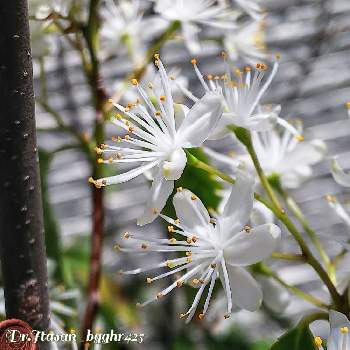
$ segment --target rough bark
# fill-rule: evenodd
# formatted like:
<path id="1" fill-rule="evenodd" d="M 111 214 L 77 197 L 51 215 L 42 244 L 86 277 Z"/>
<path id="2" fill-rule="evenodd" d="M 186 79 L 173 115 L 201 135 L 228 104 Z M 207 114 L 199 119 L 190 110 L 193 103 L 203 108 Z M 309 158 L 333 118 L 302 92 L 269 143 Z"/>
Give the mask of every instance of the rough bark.
<path id="1" fill-rule="evenodd" d="M 0 158 L 1 162 L 0 181 L 0 252 L 5 293 L 6 314 L 8 318 L 16 318 L 26 321 L 33 329 L 47 330 L 49 323 L 49 307 L 47 281 L 47 273 L 39 174 L 35 127 L 35 108 L 33 87 L 32 66 L 27 4 L 27 0 L 0 0 L 0 116 L 1 120 L 0 133 Z M 46 349 L 46 345 L 42 345 L 41 349 Z"/>

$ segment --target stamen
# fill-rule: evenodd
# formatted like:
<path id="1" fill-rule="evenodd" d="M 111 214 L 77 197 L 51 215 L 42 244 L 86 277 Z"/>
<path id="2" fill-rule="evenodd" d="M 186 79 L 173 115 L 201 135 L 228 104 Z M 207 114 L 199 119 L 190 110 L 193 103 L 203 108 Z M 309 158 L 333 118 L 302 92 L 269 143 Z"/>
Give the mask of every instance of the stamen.
<path id="1" fill-rule="evenodd" d="M 314 340 L 314 342 L 317 347 L 321 347 L 323 342 L 321 338 L 319 337 L 315 337 Z"/>
<path id="2" fill-rule="evenodd" d="M 341 327 L 340 330 L 341 333 L 346 334 L 349 332 L 348 329 L 348 327 L 344 326 L 346 327 Z"/>
<path id="3" fill-rule="evenodd" d="M 191 197 L 191 201 L 192 199 L 193 201 L 198 199 L 199 198 L 195 195 L 192 195 Z"/>
<path id="4" fill-rule="evenodd" d="M 132 79 L 131 81 L 132 85 L 137 86 L 138 84 L 138 80 L 136 79 Z"/>
<path id="5" fill-rule="evenodd" d="M 175 190 L 178 192 L 182 192 L 183 188 L 181 187 L 179 187 Z"/>
<path id="6" fill-rule="evenodd" d="M 328 195 L 324 196 L 325 200 L 329 201 L 327 202 L 335 203 L 337 202 L 337 198 L 335 196 L 331 195 Z"/>

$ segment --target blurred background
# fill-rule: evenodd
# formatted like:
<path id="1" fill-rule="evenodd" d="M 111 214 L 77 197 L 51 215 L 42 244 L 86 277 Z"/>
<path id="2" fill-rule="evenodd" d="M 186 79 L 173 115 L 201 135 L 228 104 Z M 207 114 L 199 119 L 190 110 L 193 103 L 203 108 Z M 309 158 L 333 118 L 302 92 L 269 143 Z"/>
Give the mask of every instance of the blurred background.
<path id="1" fill-rule="evenodd" d="M 98 53 L 100 80 L 107 97 L 116 95 L 125 104 L 136 97 L 125 83 L 125 79 L 142 68 L 143 81 L 147 82 L 153 79 L 155 71 L 152 61 L 147 55 L 156 46 L 167 69 L 199 96 L 203 93 L 190 61 L 195 57 L 203 74 L 223 74 L 224 66 L 220 54 L 223 50 L 231 52 L 231 58 L 238 68 L 261 61 L 269 64 L 274 53 L 281 53 L 281 64 L 277 75 L 264 101 L 282 105 L 282 116 L 288 119 L 300 118 L 304 124 L 306 139 L 316 138 L 324 140 L 328 147 L 328 157 L 314 167 L 313 179 L 292 193 L 306 215 L 330 251 L 340 249 L 329 240 L 334 234 L 347 236 L 347 228 L 331 213 L 323 196 L 327 194 L 336 194 L 343 201 L 350 196 L 329 176 L 329 157 L 338 153 L 345 168 L 350 167 L 350 124 L 345 106 L 350 97 L 350 2 L 346 0 L 269 0 L 256 2 L 268 12 L 265 17 L 253 18 L 236 2 L 226 2 L 239 26 L 250 28 L 239 35 L 237 31 L 228 32 L 214 26 L 200 26 L 200 48 L 194 55 L 186 46 L 180 29 L 157 48 L 157 41 L 162 39 L 170 23 L 154 11 L 155 1 L 119 1 L 100 2 L 99 8 L 101 41 Z M 78 23 L 88 21 L 89 4 L 86 0 L 56 1 L 29 0 L 35 80 L 37 133 L 39 146 L 47 251 L 49 258 L 51 304 L 53 312 L 53 328 L 80 329 L 86 302 L 94 203 L 92 199 L 92 187 L 88 180 L 94 170 L 95 159 L 88 155 L 83 142 L 93 139 L 96 126 L 96 114 L 94 98 L 83 64 L 79 50 L 80 32 L 67 18 L 73 18 Z M 144 333 L 145 339 L 143 343 L 103 345 L 103 349 L 129 348 L 154 349 L 222 349 L 257 350 L 268 349 L 269 344 L 311 306 L 290 295 L 288 308 L 281 314 L 264 305 L 258 313 L 239 311 L 226 321 L 218 311 L 225 298 L 217 292 L 208 317 L 203 321 L 195 320 L 187 326 L 179 317 L 195 295 L 190 287 L 177 290 L 170 296 L 143 309 L 136 308 L 135 304 L 160 290 L 165 281 L 150 285 L 145 284 L 145 276 L 119 276 L 117 271 L 135 268 L 156 260 L 154 256 L 117 253 L 113 248 L 125 231 L 160 237 L 166 235 L 166 226 L 161 219 L 141 229 L 136 226 L 136 219 L 142 212 L 150 182 L 142 176 L 124 184 L 108 187 L 103 198 L 105 211 L 101 283 L 101 306 L 96 318 L 95 327 L 105 330 L 114 329 L 124 333 Z M 304 265 L 282 263 L 273 261 L 270 265 L 288 282 L 321 297 L 326 293 L 318 284 L 316 275 Z M 208 142 L 209 147 L 226 154 L 236 148 L 231 138 L 222 141 Z M 119 129 L 105 122 L 105 139 L 118 135 Z M 283 243 L 289 251 L 297 249 L 287 235 Z M 106 175 L 116 173 L 121 169 L 108 165 L 103 170 Z M 218 203 L 213 188 L 206 193 L 209 202 Z M 326 326 L 320 323 L 317 330 L 322 336 Z M 197 174 L 200 181 L 205 181 L 202 174 Z"/>

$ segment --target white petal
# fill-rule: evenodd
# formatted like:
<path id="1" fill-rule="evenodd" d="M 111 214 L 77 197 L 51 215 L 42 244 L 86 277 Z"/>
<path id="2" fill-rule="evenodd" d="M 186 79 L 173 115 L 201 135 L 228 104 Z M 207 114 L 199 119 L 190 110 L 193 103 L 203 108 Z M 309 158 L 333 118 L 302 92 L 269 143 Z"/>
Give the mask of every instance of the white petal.
<path id="1" fill-rule="evenodd" d="M 331 169 L 334 180 L 339 184 L 346 187 L 350 187 L 350 173 L 345 173 L 344 171 L 340 166 L 336 158 L 333 158 L 331 164 Z"/>
<path id="2" fill-rule="evenodd" d="M 262 292 L 260 287 L 254 278 L 243 268 L 238 267 L 234 267 L 227 265 L 227 267 L 231 289 L 232 289 L 232 302 L 236 305 L 241 308 L 252 312 L 257 310 L 260 306 L 263 298 Z"/>
<path id="3" fill-rule="evenodd" d="M 133 169 L 129 171 L 115 176 L 104 178 L 102 178 L 95 181 L 99 184 L 108 185 L 109 185 L 126 182 L 134 178 L 156 166 L 159 162 L 158 160 L 156 161 L 150 162 L 143 165 L 139 167 Z"/>
<path id="4" fill-rule="evenodd" d="M 224 250 L 224 255 L 228 264 L 235 266 L 245 266 L 254 264 L 268 258 L 275 249 L 280 237 L 280 228 L 273 224 L 264 224 L 252 229 L 248 232 L 242 231 L 235 235 L 227 244 Z"/>
<path id="5" fill-rule="evenodd" d="M 250 219 L 253 226 L 256 226 L 268 223 L 273 223 L 274 221 L 274 215 L 270 209 L 260 202 L 256 201 L 254 201 L 253 209 L 251 215 Z"/>
<path id="6" fill-rule="evenodd" d="M 180 223 L 185 226 L 195 234 L 199 234 L 208 227 L 210 219 L 209 215 L 207 210 L 199 198 L 190 191 L 184 188 L 182 191 L 176 193 L 173 200 L 174 207 L 178 218 L 180 219 Z"/>
<path id="7" fill-rule="evenodd" d="M 230 115 L 226 113 L 223 113 L 222 116 L 214 129 L 211 133 L 208 139 L 212 140 L 216 140 L 221 139 L 227 136 L 230 132 L 227 127 L 229 125 L 233 124 L 234 122 Z"/>
<path id="8" fill-rule="evenodd" d="M 256 277 L 257 280 L 260 284 L 262 288 L 264 304 L 271 310 L 276 314 L 281 313 L 286 309 L 289 304 L 290 300 L 290 295 L 288 291 L 274 280 L 270 278 L 261 275 Z"/>
<path id="9" fill-rule="evenodd" d="M 251 130 L 258 131 L 266 131 L 272 128 L 275 123 L 276 123 L 276 114 L 272 112 L 270 113 L 262 113 L 256 114 L 248 118 L 246 122 L 246 126 L 245 127 Z"/>
<path id="10" fill-rule="evenodd" d="M 137 225 L 144 225 L 152 222 L 158 215 L 164 207 L 168 198 L 171 194 L 173 190 L 174 186 L 174 181 L 166 180 L 162 174 L 160 170 L 154 180 L 152 184 L 150 196 L 146 204 L 146 207 L 142 216 L 138 218 Z"/>
<path id="11" fill-rule="evenodd" d="M 222 232 L 227 232 L 227 234 L 230 234 L 232 230 L 237 230 L 237 228 L 241 229 L 248 221 L 253 207 L 253 197 L 254 199 L 253 188 L 254 182 L 251 177 L 242 173 L 237 174 L 236 182 L 231 188 L 231 192 L 224 207 L 223 213 L 220 216 L 220 224 L 222 227 Z"/>
<path id="12" fill-rule="evenodd" d="M 330 326 L 331 328 L 330 335 L 328 339 L 328 343 L 327 346 L 328 350 L 335 350 L 344 349 L 341 347 L 342 345 L 343 336 L 346 336 L 348 338 L 347 341 L 348 347 L 344 348 L 347 350 L 350 344 L 350 333 L 349 333 L 345 335 L 341 333 L 340 328 L 345 327 L 347 327 L 350 331 L 350 323 L 346 316 L 343 314 L 339 312 L 332 310 L 329 313 Z"/>
<path id="13" fill-rule="evenodd" d="M 179 143 L 184 147 L 199 147 L 209 136 L 212 131 L 216 126 L 222 114 L 223 110 L 222 98 L 216 92 L 207 92 L 190 110 L 177 132 Z"/>
<path id="14" fill-rule="evenodd" d="M 302 165 L 312 165 L 318 162 L 323 159 L 326 153 L 327 149 L 326 145 L 323 141 L 319 140 L 314 140 L 310 142 L 304 141 L 300 142 L 295 148 L 288 156 L 288 161 L 291 167 Z"/>
<path id="15" fill-rule="evenodd" d="M 197 25 L 186 22 L 181 22 L 182 28 L 182 32 L 185 42 L 186 45 L 188 49 L 192 54 L 196 54 L 200 53 L 201 49 L 200 40 L 199 42 L 198 34 L 200 31 L 199 27 Z"/>
<path id="16" fill-rule="evenodd" d="M 182 104 L 174 104 L 175 120 L 175 124 L 176 130 L 178 130 L 182 123 L 189 111 L 189 109 L 186 105 Z"/>
<path id="17" fill-rule="evenodd" d="M 176 180 L 180 178 L 186 165 L 187 159 L 186 155 L 183 149 L 180 148 L 172 153 L 172 154 L 169 161 L 164 161 L 164 162 L 162 166 L 163 170 L 163 176 L 168 180 Z"/>

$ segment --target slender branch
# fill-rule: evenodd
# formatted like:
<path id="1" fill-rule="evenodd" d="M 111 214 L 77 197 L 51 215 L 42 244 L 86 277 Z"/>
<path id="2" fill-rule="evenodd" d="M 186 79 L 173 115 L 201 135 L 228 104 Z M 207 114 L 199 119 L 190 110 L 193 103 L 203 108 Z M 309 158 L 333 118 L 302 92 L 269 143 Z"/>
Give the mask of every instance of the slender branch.
<path id="1" fill-rule="evenodd" d="M 35 110 L 31 51 L 27 7 L 27 0 L 0 0 L 0 85 L 1 107 L 0 156 L 2 167 L 0 174 L 0 182 L 2 186 L 2 191 L 0 197 L 0 255 L 5 297 L 6 314 L 7 318 L 16 318 L 26 321 L 33 328 L 47 332 L 49 325 L 49 305 L 46 255 L 45 251 L 43 219 L 39 171 L 37 159 L 38 155 L 37 151 L 35 125 Z M 40 344 L 40 349 L 49 349 L 49 343 Z"/>
<path id="2" fill-rule="evenodd" d="M 279 252 L 273 252 L 271 256 L 271 258 L 275 259 L 291 261 L 304 262 L 306 262 L 306 260 L 304 256 L 300 254 L 296 254 Z"/>
<path id="3" fill-rule="evenodd" d="M 236 136 L 245 146 L 252 160 L 260 181 L 270 200 L 273 204 L 268 206 L 278 218 L 282 221 L 299 245 L 303 255 L 306 257 L 308 263 L 312 266 L 326 286 L 330 293 L 337 308 L 342 309 L 345 307 L 343 299 L 337 290 L 330 277 L 323 267 L 314 256 L 304 240 L 301 234 L 288 216 L 285 210 L 281 206 L 278 199 L 273 190 L 261 166 L 254 148 L 251 137 L 250 132 L 243 128 L 233 126 L 229 126 L 229 129 L 234 132 Z"/>

